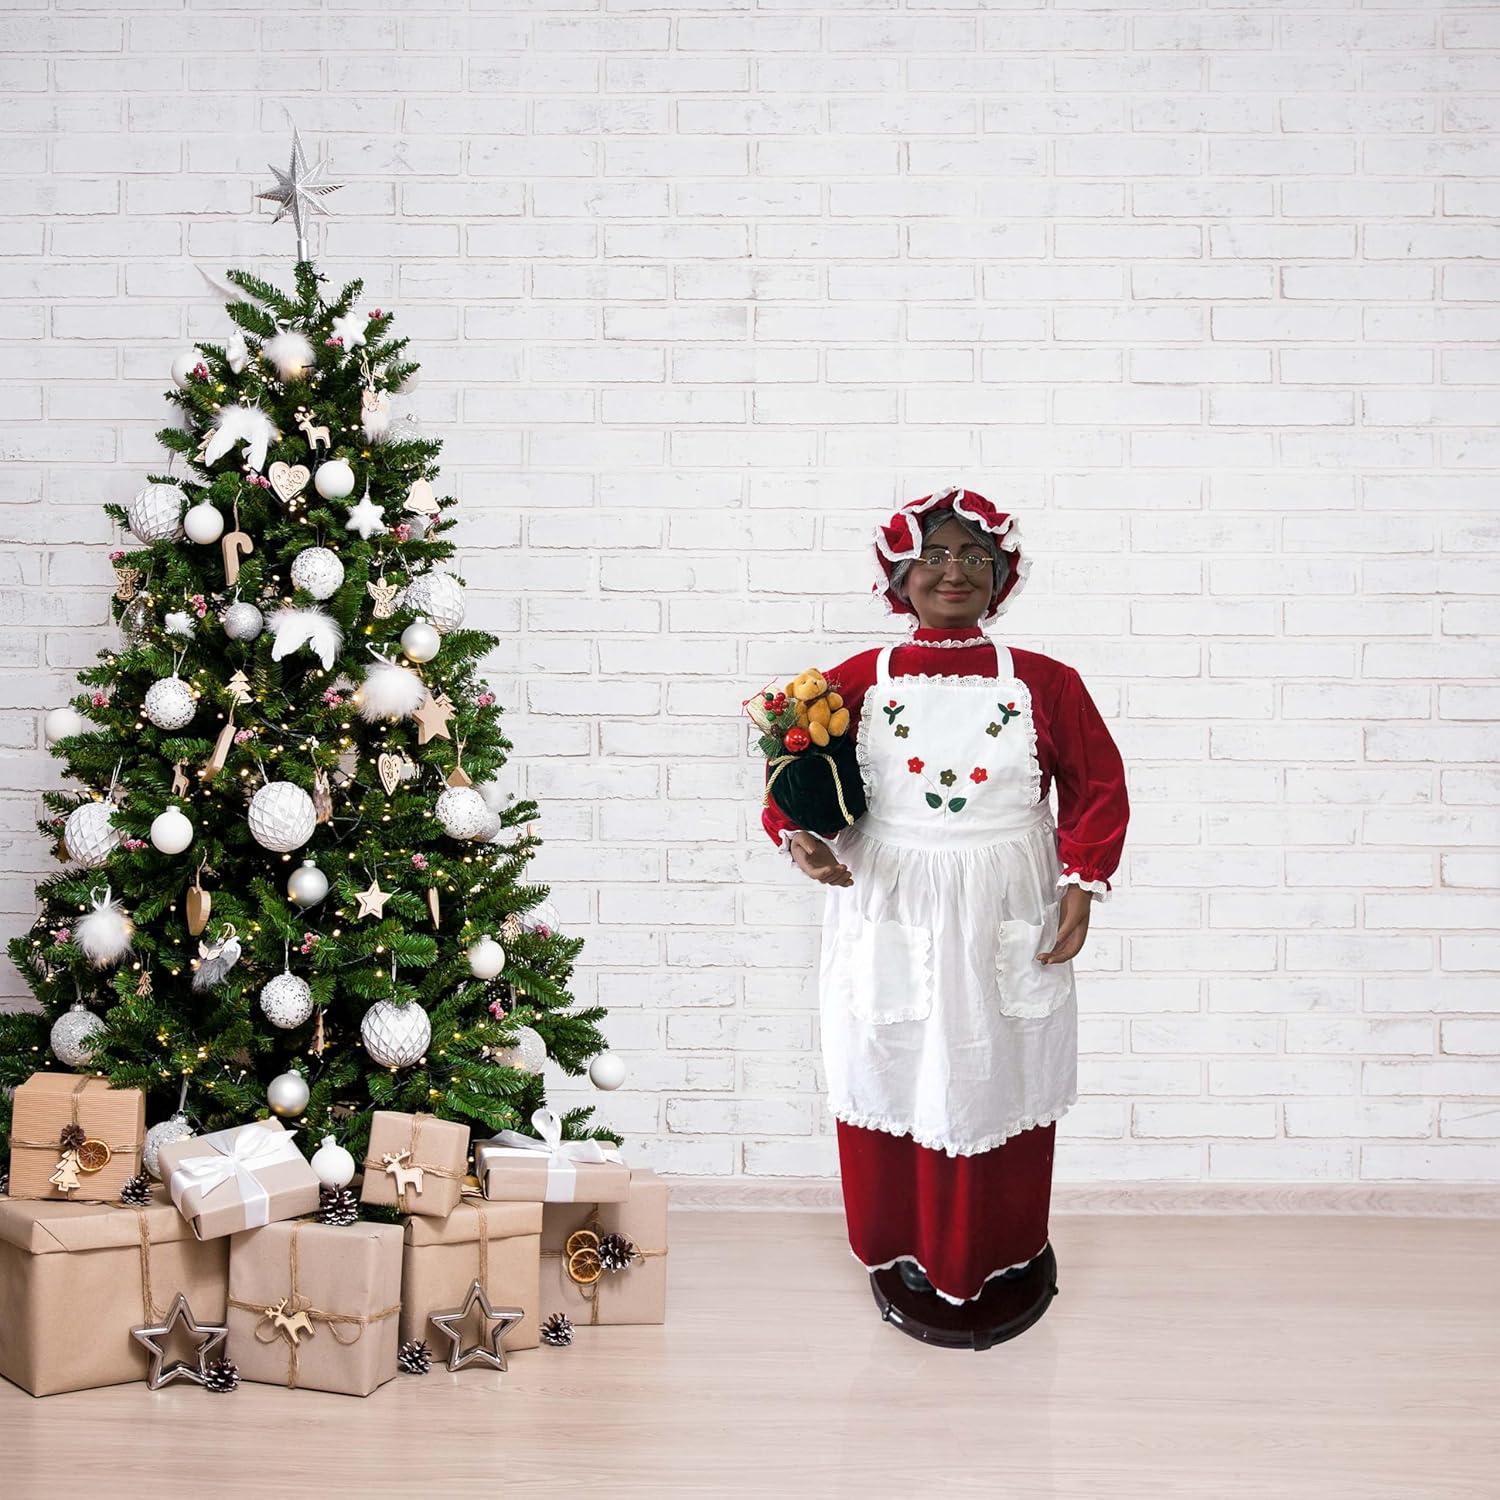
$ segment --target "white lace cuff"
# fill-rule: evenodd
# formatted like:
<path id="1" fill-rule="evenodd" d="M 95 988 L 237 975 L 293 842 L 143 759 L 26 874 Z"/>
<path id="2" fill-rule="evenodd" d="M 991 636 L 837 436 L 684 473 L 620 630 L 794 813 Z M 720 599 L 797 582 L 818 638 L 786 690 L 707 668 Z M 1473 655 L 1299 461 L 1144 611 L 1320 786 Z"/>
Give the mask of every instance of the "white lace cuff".
<path id="1" fill-rule="evenodd" d="M 778 831 L 780 849 L 790 857 L 791 851 L 791 842 L 794 835 L 801 830 L 794 828 L 783 828 Z"/>
<path id="2" fill-rule="evenodd" d="M 1086 880 L 1077 871 L 1064 873 L 1056 883 L 1059 890 L 1068 885 L 1075 885 L 1092 893 L 1096 901 L 1102 901 L 1108 899 L 1110 892 L 1107 882 L 1103 880 Z"/>

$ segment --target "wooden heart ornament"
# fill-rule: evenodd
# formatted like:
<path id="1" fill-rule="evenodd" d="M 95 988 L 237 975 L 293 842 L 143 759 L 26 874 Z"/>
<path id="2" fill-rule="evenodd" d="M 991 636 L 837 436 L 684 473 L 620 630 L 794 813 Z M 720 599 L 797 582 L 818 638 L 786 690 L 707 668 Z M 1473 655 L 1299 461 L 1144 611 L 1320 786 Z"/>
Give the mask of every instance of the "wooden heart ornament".
<path id="1" fill-rule="evenodd" d="M 382 752 L 378 758 L 378 772 L 381 783 L 387 795 L 392 795 L 402 780 L 406 757 L 392 752 Z"/>
<path id="2" fill-rule="evenodd" d="M 301 464 L 289 465 L 281 460 L 271 464 L 267 472 L 267 477 L 274 492 L 284 503 L 289 503 L 305 489 L 311 478 L 311 472 L 308 466 Z"/>
<path id="3" fill-rule="evenodd" d="M 188 932 L 196 937 L 205 931 L 211 913 L 212 903 L 212 894 L 196 882 L 186 890 L 186 912 Z"/>

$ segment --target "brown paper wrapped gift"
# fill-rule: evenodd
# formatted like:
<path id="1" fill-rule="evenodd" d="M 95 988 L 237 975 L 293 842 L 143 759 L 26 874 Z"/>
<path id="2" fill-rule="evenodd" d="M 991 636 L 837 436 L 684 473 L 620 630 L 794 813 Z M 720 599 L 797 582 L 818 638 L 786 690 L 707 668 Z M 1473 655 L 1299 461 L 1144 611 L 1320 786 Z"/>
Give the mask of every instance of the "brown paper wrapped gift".
<path id="1" fill-rule="evenodd" d="M 316 1211 L 319 1205 L 319 1179 L 278 1119 L 270 1118 L 207 1135 L 164 1144 L 159 1153 L 160 1171 L 174 1201 L 199 1238 L 207 1240 Z"/>
<path id="2" fill-rule="evenodd" d="M 590 1203 L 623 1201 L 629 1190 L 630 1172 L 613 1145 L 595 1140 L 562 1141 L 562 1122 L 554 1111 L 542 1106 L 530 1116 L 535 1136 L 508 1130 L 475 1144 L 475 1170 L 487 1199 L 498 1201 L 562 1202 Z"/>
<path id="3" fill-rule="evenodd" d="M 650 1170 L 630 1168 L 629 1197 L 621 1203 L 550 1203 L 543 1206 L 541 1266 L 541 1296 L 547 1311 L 562 1310 L 577 1324 L 651 1324 L 665 1321 L 668 1193 L 666 1182 Z M 640 1257 L 623 1271 L 600 1271 L 597 1256 L 590 1253 L 600 1237 L 611 1233 L 625 1235 L 637 1248 Z"/>
<path id="4" fill-rule="evenodd" d="M 407 1214 L 445 1218 L 458 1202 L 466 1170 L 470 1131 L 466 1125 L 424 1114 L 375 1111 L 371 1121 L 370 1141 L 363 1167 L 362 1203 L 393 1206 Z"/>
<path id="5" fill-rule="evenodd" d="M 140 1172 L 145 1130 L 145 1102 L 142 1090 L 112 1088 L 106 1079 L 89 1075 L 39 1072 L 15 1089 L 13 1108 L 9 1195 L 16 1199 L 85 1202 L 116 1202 L 126 1181 Z M 65 1153 L 59 1139 L 66 1126 L 79 1127 L 86 1138 L 79 1150 Z M 60 1183 L 74 1180 L 77 1188 L 65 1189 Z M 89 1169 L 92 1162 L 105 1162 L 96 1170 Z"/>
<path id="6" fill-rule="evenodd" d="M 275 1223 L 233 1236 L 230 1246 L 228 1348 L 243 1378 L 255 1382 L 365 1396 L 396 1374 L 403 1234 L 399 1226 L 364 1223 L 339 1227 L 304 1221 Z"/>
<path id="7" fill-rule="evenodd" d="M 493 1306 L 517 1306 L 525 1309 L 524 1319 L 505 1334 L 502 1346 L 507 1350 L 534 1348 L 539 1344 L 539 1256 L 542 1209 L 540 1203 L 492 1203 L 466 1195 L 447 1220 L 413 1217 L 406 1222 L 402 1285 L 401 1340 L 434 1338 L 429 1315 L 460 1307 L 476 1278 Z"/>
<path id="8" fill-rule="evenodd" d="M 0 1199 L 0 1374 L 37 1397 L 145 1379 L 149 1353 L 130 1336 L 130 1329 L 164 1319 L 177 1293 L 185 1295 L 199 1323 L 223 1322 L 228 1272 L 228 1241 L 201 1244 L 159 1187 L 149 1208 Z"/>

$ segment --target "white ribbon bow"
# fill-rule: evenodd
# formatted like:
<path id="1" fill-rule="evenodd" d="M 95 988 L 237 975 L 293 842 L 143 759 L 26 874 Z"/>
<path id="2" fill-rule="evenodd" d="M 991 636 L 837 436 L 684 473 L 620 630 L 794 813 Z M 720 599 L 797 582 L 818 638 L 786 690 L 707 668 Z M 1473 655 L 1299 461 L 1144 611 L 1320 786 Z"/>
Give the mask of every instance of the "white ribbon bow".
<path id="1" fill-rule="evenodd" d="M 594 1140 L 562 1141 L 562 1120 L 552 1109 L 543 1106 L 532 1113 L 531 1121 L 536 1137 L 506 1129 L 482 1144 L 505 1154 L 517 1153 L 527 1156 L 543 1153 L 547 1155 L 547 1178 L 544 1201 L 575 1201 L 578 1163 L 623 1162 L 617 1149 Z"/>
<path id="2" fill-rule="evenodd" d="M 301 1155 L 293 1140 L 296 1131 L 272 1131 L 258 1124 L 250 1124 L 202 1137 L 196 1144 L 210 1148 L 209 1152 L 180 1159 L 170 1176 L 169 1187 L 173 1201 L 186 1218 L 192 1216 L 183 1205 L 186 1194 L 193 1188 L 200 1189 L 200 1202 L 232 1180 L 238 1185 L 245 1210 L 245 1228 L 259 1227 L 269 1222 L 270 1195 L 255 1174 L 276 1163 L 297 1158 Z"/>

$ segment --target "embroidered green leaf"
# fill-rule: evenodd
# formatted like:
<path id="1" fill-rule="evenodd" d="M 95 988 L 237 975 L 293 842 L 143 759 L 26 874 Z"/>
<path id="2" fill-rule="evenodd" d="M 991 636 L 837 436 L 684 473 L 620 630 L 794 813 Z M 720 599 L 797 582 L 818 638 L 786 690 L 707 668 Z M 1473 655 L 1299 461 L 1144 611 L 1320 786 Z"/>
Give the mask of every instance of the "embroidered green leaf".
<path id="1" fill-rule="evenodd" d="M 940 808 L 942 804 L 942 799 L 937 793 L 927 792 L 925 795 L 927 803 L 931 808 L 936 809 Z"/>
<path id="2" fill-rule="evenodd" d="M 966 805 L 967 797 L 959 797 L 949 800 L 948 807 L 951 812 L 958 812 Z"/>

